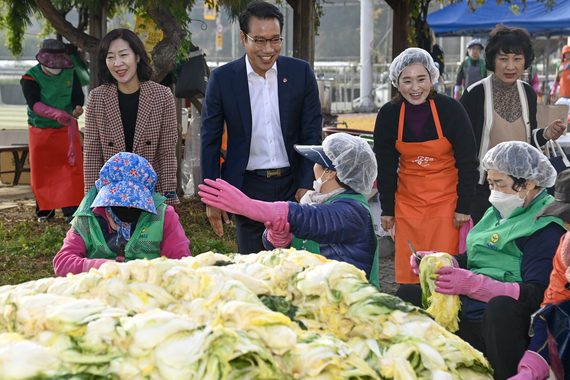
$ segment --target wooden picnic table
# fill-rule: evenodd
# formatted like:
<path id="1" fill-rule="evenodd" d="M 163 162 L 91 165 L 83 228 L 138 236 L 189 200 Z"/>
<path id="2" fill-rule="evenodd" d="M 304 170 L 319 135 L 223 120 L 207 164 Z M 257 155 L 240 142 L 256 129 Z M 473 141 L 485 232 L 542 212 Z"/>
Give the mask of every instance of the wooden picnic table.
<path id="1" fill-rule="evenodd" d="M 12 152 L 14 160 L 15 170 L 5 171 L 1 171 L 0 174 L 14 173 L 14 179 L 12 183 L 14 185 L 18 185 L 20 177 L 23 172 L 30 172 L 30 168 L 24 168 L 25 163 L 29 152 L 29 148 L 28 144 L 15 144 L 13 145 L 4 146 L 0 145 L 0 153 L 7 152 Z M 22 152 L 21 158 L 18 153 L 18 152 Z"/>

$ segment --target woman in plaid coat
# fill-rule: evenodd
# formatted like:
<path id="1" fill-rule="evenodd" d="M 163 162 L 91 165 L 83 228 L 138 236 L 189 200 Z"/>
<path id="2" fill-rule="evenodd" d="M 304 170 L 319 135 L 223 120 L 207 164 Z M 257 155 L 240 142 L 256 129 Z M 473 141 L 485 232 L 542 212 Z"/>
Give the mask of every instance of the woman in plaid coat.
<path id="1" fill-rule="evenodd" d="M 178 136 L 174 98 L 172 92 L 166 87 L 149 80 L 152 73 L 150 61 L 142 42 L 135 33 L 127 29 L 114 29 L 102 39 L 96 55 L 98 75 L 103 84 L 91 91 L 87 103 L 85 124 L 84 157 L 85 194 L 93 187 L 101 169 L 107 160 L 119 152 L 130 152 L 142 156 L 152 164 L 158 176 L 155 191 L 167 198 L 167 203 L 175 205 L 179 203 L 176 193 L 176 173 L 177 169 L 176 148 Z"/>

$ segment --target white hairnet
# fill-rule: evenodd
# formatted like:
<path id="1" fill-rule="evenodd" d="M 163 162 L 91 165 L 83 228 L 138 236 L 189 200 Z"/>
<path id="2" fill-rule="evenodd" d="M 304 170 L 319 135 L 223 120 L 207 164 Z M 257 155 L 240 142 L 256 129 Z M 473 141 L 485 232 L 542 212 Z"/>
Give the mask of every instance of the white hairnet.
<path id="1" fill-rule="evenodd" d="M 323 142 L 323 149 L 325 154 L 331 161 L 336 170 L 338 179 L 355 191 L 361 194 L 367 194 L 371 192 L 373 184 L 377 176 L 377 164 L 374 152 L 367 141 L 365 139 L 344 133 L 337 133 L 327 136 Z"/>
<path id="2" fill-rule="evenodd" d="M 409 66 L 415 64 L 423 65 L 427 70 L 431 78 L 432 83 L 436 82 L 439 77 L 439 69 L 435 66 L 432 56 L 426 51 L 419 48 L 409 48 L 405 50 L 395 58 L 390 66 L 389 77 L 394 87 L 398 88 L 398 80 L 403 70 Z"/>
<path id="3" fill-rule="evenodd" d="M 525 142 L 517 141 L 507 141 L 499 144 L 488 151 L 485 155 L 481 163 L 483 170 L 493 169 L 516 178 L 521 178 L 535 181 L 538 187 L 550 187 L 554 185 L 556 179 L 557 173 L 555 169 L 545 155 L 535 147 Z"/>

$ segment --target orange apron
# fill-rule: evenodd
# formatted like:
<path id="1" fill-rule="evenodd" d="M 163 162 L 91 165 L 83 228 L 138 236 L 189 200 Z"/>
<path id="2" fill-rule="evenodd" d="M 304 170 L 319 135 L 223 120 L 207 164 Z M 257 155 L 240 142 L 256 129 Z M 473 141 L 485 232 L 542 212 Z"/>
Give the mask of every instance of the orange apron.
<path id="1" fill-rule="evenodd" d="M 398 188 L 395 197 L 395 260 L 396 282 L 401 284 L 408 283 L 419 283 L 419 278 L 413 274 L 409 263 L 411 252 L 407 239 L 411 242 L 416 250 L 432 250 L 446 252 L 453 255 L 458 254 L 459 240 L 459 230 L 454 228 L 453 218 L 458 198 L 457 193 L 458 175 L 452 146 L 443 135 L 435 103 L 430 99 L 430 104 L 439 139 L 424 142 L 408 143 L 402 141 L 404 125 L 405 103 L 401 105 L 398 130 L 398 137 L 395 146 L 400 154 L 399 163 Z"/>
<path id="2" fill-rule="evenodd" d="M 40 129 L 29 125 L 29 141 L 31 186 L 40 210 L 49 210 L 72 206 L 77 206 L 81 203 L 84 194 L 83 159 L 79 132 L 76 133 L 75 143 L 76 155 L 76 161 L 74 166 L 70 166 L 67 155 L 69 146 L 68 137 L 68 125 L 58 129 L 50 128 Z"/>

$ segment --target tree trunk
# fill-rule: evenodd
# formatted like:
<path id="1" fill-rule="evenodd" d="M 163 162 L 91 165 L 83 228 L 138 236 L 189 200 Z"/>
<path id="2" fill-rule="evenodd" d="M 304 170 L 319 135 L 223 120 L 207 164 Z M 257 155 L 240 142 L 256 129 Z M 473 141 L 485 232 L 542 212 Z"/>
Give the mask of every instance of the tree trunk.
<path id="1" fill-rule="evenodd" d="M 314 0 L 287 0 L 288 4 L 293 8 L 294 19 L 293 20 L 293 56 L 296 58 L 302 59 L 310 63 L 313 68 L 314 64 L 315 42 L 315 27 L 314 20 L 316 15 L 315 13 Z"/>
<path id="2" fill-rule="evenodd" d="M 98 6 L 90 10 L 90 35 L 76 28 L 62 16 L 53 5 L 51 0 L 35 0 L 37 6 L 56 31 L 68 40 L 72 44 L 91 54 L 90 71 L 92 75 L 96 75 L 95 54 L 101 38 L 106 34 L 106 16 L 105 11 L 107 0 L 92 3 Z M 187 33 L 183 30 L 178 22 L 168 9 L 156 9 L 148 9 L 147 12 L 165 34 L 163 40 L 157 44 L 152 54 L 153 60 L 153 81 L 160 82 L 175 66 L 177 53 Z M 91 88 L 97 87 L 97 81 L 91 84 Z"/>
<path id="3" fill-rule="evenodd" d="M 168 9 L 161 9 L 158 8 L 146 10 L 148 14 L 163 32 L 165 37 L 157 44 L 152 52 L 153 68 L 153 73 L 151 80 L 159 82 L 175 68 L 176 64 L 176 57 L 178 52 L 187 33 L 182 28 L 176 19 Z"/>
<path id="4" fill-rule="evenodd" d="M 92 5 L 89 9 L 89 29 L 90 35 L 100 41 L 107 32 L 106 1 L 103 1 Z M 96 51 L 89 51 L 89 57 L 90 89 L 98 87 L 101 83 L 98 77 L 97 70 L 97 60 Z"/>
<path id="5" fill-rule="evenodd" d="M 408 38 L 409 34 L 409 9 L 407 1 L 395 0 L 386 0 L 386 2 L 393 10 L 393 22 L 392 45 L 392 60 L 398 56 L 402 52 L 409 47 L 409 42 Z M 392 96 L 396 95 L 397 91 L 396 87 L 392 87 Z"/>
<path id="6" fill-rule="evenodd" d="M 95 54 L 97 47 L 99 43 L 99 39 L 96 38 L 84 33 L 76 28 L 61 15 L 53 5 L 51 0 L 34 0 L 42 13 L 58 33 L 63 36 L 74 45 L 92 54 Z"/>

